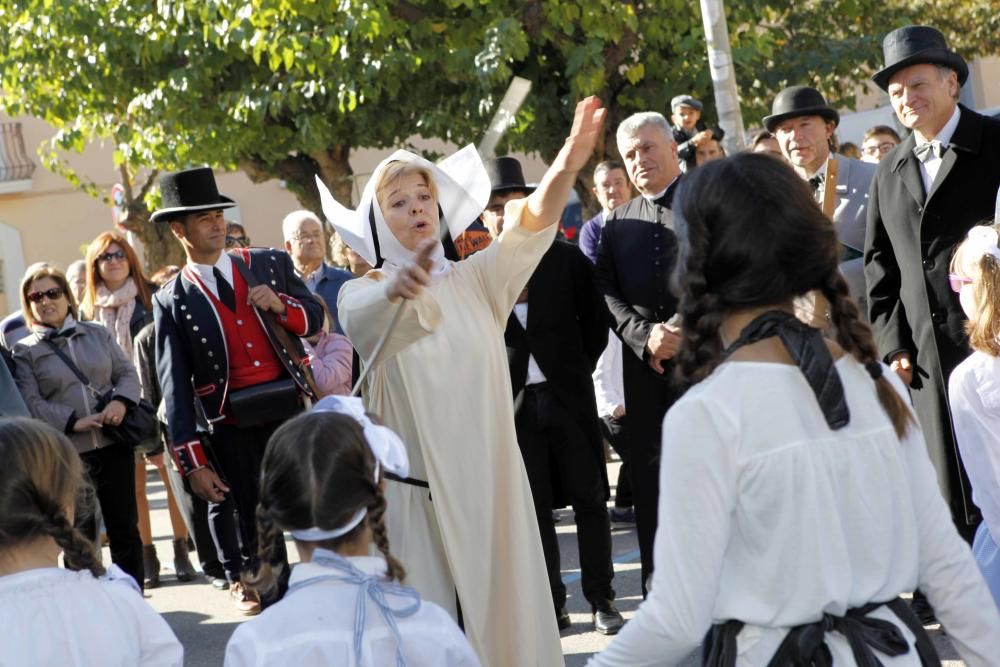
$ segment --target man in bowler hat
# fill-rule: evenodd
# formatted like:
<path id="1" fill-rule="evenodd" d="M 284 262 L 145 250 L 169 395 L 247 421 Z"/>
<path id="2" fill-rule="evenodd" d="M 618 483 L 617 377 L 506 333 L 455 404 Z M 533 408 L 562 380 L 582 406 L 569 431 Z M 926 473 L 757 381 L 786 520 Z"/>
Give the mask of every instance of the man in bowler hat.
<path id="1" fill-rule="evenodd" d="M 299 338 L 315 334 L 324 319 L 320 304 L 313 299 L 284 252 L 265 249 L 238 249 L 226 254 L 226 223 L 222 211 L 236 204 L 218 192 L 211 168 L 198 168 L 162 175 L 160 184 L 163 206 L 151 215 L 152 223 L 167 224 L 186 252 L 187 262 L 178 276 L 154 294 L 157 374 L 165 401 L 172 455 L 196 494 L 211 503 L 221 503 L 231 494 L 237 511 L 244 568 L 254 569 L 257 564 L 256 512 L 260 466 L 268 438 L 277 427 L 301 407 L 303 396 L 311 394 L 307 373 L 295 361 L 304 354 Z M 237 572 L 226 572 L 231 581 L 230 593 L 237 610 L 249 615 L 260 611 L 259 597 L 240 582 Z M 233 407 L 260 396 L 266 390 L 266 403 L 250 411 L 250 418 Z M 210 433 L 204 442 L 197 428 L 196 408 L 210 424 Z M 277 327 L 291 335 L 284 339 Z M 248 423 L 255 414 L 263 419 Z M 285 414 L 272 408 L 283 405 Z"/>
<path id="2" fill-rule="evenodd" d="M 949 287 L 948 272 L 952 251 L 973 226 L 991 217 L 1000 177 L 1000 121 L 976 113 L 958 103 L 960 88 L 969 75 L 965 60 L 949 49 L 943 35 L 933 27 L 907 26 L 890 32 L 883 40 L 885 66 L 872 79 L 887 93 L 898 119 L 913 132 L 879 162 L 871 191 L 864 259 L 871 321 L 881 355 L 911 389 L 912 398 L 938 479 L 959 531 L 970 541 L 979 518 L 956 448 L 947 397 L 947 382 L 951 371 L 970 353 L 959 300 Z"/>
<path id="3" fill-rule="evenodd" d="M 868 207 L 868 193 L 875 170 L 875 166 L 834 153 L 831 148 L 833 134 L 839 122 L 839 113 L 828 105 L 822 94 L 816 89 L 805 86 L 792 86 L 780 91 L 773 101 L 771 114 L 763 119 L 764 127 L 775 136 L 783 155 L 799 176 L 808 182 L 818 202 L 822 204 L 831 155 L 838 165 L 833 213 L 832 217 L 841 243 L 841 272 L 848 281 L 851 295 L 866 313 L 867 298 L 863 269 L 862 256 Z"/>

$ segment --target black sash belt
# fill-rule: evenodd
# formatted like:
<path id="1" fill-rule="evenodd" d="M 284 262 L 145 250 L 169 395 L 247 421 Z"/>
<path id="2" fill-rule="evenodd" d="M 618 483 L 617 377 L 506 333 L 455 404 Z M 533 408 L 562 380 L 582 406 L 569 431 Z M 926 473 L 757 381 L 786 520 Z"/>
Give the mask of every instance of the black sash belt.
<path id="1" fill-rule="evenodd" d="M 918 654 L 924 667 L 939 666 L 940 661 L 928 635 L 906 602 L 898 598 L 884 603 L 870 603 L 849 611 L 843 616 L 824 615 L 818 622 L 793 627 L 779 646 L 767 667 L 833 667 L 832 655 L 825 641 L 826 632 L 839 632 L 847 639 L 858 667 L 882 667 L 883 663 L 875 656 L 875 650 L 892 657 L 908 653 L 910 648 L 899 628 L 892 622 L 868 616 L 869 612 L 886 605 L 914 635 Z M 735 667 L 737 654 L 737 637 L 744 624 L 739 621 L 732 620 L 712 627 L 706 636 L 703 648 L 702 663 L 705 667 Z"/>
<path id="2" fill-rule="evenodd" d="M 401 477 L 388 471 L 383 471 L 383 476 L 388 479 L 399 482 L 415 486 L 429 489 L 429 483 L 426 481 L 420 480 L 410 477 Z"/>

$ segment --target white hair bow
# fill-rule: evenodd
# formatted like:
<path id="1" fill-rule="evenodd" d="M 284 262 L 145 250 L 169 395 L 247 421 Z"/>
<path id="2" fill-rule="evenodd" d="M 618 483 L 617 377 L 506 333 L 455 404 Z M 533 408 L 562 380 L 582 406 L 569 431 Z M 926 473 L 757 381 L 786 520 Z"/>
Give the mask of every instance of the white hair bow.
<path id="1" fill-rule="evenodd" d="M 982 225 L 973 227 L 968 233 L 966 242 L 969 249 L 977 259 L 987 255 L 991 256 L 1000 261 L 1000 247 L 998 247 L 998 235 L 996 230 L 990 226 Z"/>

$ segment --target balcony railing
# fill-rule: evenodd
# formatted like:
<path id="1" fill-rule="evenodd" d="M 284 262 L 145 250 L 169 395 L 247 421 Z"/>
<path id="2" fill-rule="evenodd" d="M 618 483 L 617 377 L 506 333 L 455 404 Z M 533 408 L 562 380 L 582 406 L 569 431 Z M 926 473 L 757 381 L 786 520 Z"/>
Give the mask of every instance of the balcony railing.
<path id="1" fill-rule="evenodd" d="M 28 156 L 25 149 L 21 124 L 16 122 L 0 123 L 0 186 L 7 184 L 12 185 L 16 182 L 28 181 L 30 186 L 30 180 L 37 165 Z"/>

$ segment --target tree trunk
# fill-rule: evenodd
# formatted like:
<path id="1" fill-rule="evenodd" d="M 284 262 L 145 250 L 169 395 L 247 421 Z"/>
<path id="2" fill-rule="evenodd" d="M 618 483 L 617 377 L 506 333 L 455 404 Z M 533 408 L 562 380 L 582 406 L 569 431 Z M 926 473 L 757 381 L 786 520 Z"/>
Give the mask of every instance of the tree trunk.
<path id="1" fill-rule="evenodd" d="M 745 148 L 743 119 L 741 114 L 739 97 L 737 89 L 723 0 L 701 0 L 701 8 L 705 30 L 709 62 L 720 126 L 725 132 L 723 143 L 727 154 L 731 155 Z"/>

